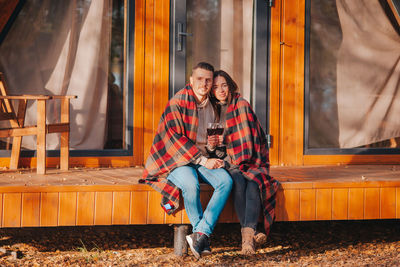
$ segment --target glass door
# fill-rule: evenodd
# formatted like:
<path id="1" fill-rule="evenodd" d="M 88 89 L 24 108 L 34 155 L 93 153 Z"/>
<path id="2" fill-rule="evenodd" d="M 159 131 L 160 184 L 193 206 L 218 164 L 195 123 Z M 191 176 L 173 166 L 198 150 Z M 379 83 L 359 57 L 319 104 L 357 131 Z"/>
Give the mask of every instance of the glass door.
<path id="1" fill-rule="evenodd" d="M 192 66 L 201 61 L 210 62 L 216 70 L 221 69 L 229 73 L 238 85 L 242 96 L 251 103 L 264 128 L 268 133 L 268 72 L 267 68 L 268 56 L 269 10 L 267 1 L 255 0 L 171 0 L 170 67 L 170 97 L 186 85 L 191 73 Z"/>

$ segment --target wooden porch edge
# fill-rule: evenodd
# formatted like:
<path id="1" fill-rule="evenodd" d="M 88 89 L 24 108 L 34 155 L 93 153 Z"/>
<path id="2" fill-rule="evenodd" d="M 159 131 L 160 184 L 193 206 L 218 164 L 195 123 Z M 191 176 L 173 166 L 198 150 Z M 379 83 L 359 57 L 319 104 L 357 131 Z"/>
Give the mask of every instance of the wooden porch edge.
<path id="1" fill-rule="evenodd" d="M 24 193 L 47 192 L 108 192 L 113 191 L 117 192 L 128 191 L 145 191 L 143 192 L 155 191 L 149 185 L 143 184 L 112 185 L 61 185 L 53 186 L 54 185 L 32 186 L 28 184 L 25 186 L 0 186 L 0 193 L 11 193 L 15 192 Z M 399 181 L 375 181 L 367 182 L 369 181 L 353 182 L 295 182 L 281 181 L 280 191 L 300 189 L 318 189 L 341 188 L 345 189 L 356 188 L 383 188 L 400 187 L 400 178 Z M 212 192 L 213 188 L 206 184 L 201 184 L 201 191 L 207 191 Z"/>
<path id="2" fill-rule="evenodd" d="M 149 186 L 136 183 L 142 171 L 136 167 L 120 169 L 76 170 L 45 175 L 38 175 L 31 173 L 3 173 L 0 188 L 0 227 L 36 227 L 59 226 L 144 224 L 190 224 L 184 209 L 171 216 L 167 216 L 160 206 L 161 195 Z M 276 221 L 342 220 L 400 219 L 400 177 L 396 168 L 373 166 L 374 167 L 334 168 L 321 168 L 307 169 L 297 168 L 272 170 L 272 175 L 281 181 L 282 185 L 277 194 L 276 211 Z M 230 197 L 221 215 L 219 222 L 230 223 L 238 223 L 232 199 Z M 212 188 L 207 185 L 201 185 L 201 200 L 203 207 L 207 204 L 212 194 Z M 314 174 L 319 180 L 310 179 L 310 173 Z M 337 182 L 331 179 L 333 174 L 339 177 Z"/>

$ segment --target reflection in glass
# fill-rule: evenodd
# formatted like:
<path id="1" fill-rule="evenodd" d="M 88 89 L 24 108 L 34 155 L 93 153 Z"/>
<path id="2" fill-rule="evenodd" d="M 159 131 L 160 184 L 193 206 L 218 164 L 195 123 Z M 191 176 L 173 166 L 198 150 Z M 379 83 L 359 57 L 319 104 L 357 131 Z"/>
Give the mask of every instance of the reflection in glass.
<path id="1" fill-rule="evenodd" d="M 112 12 L 112 25 L 111 36 L 110 57 L 109 61 L 110 67 L 108 81 L 108 92 L 107 123 L 107 135 L 105 148 L 123 148 L 124 144 L 124 137 L 123 135 L 125 127 L 124 120 L 126 114 L 124 114 L 125 109 L 124 108 L 124 61 L 125 56 L 124 51 L 124 0 L 114 0 L 112 4 L 113 5 Z"/>
<path id="2" fill-rule="evenodd" d="M 251 84 L 253 33 L 253 0 L 195 0 L 191 1 L 187 1 L 187 32 L 192 33 L 193 36 L 187 38 L 187 53 L 186 72 L 187 76 L 191 75 L 191 67 L 201 61 L 205 61 L 211 63 L 216 69 L 222 69 L 229 73 L 238 85 L 243 96 L 250 101 L 251 97 Z M 187 82 L 190 78 L 186 77 Z"/>

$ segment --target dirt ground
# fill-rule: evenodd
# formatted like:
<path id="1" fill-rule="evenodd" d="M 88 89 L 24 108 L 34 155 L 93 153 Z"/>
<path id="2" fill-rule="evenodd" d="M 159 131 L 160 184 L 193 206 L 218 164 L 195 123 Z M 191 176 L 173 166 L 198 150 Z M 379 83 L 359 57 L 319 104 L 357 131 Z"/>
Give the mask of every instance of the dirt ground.
<path id="1" fill-rule="evenodd" d="M 274 224 L 267 243 L 257 250 L 257 254 L 253 256 L 242 256 L 238 254 L 240 243 L 240 228 L 238 224 L 218 224 L 211 239 L 213 254 L 197 260 L 190 254 L 184 257 L 178 257 L 173 254 L 173 227 L 166 225 L 74 227 L 0 229 L 0 248 L 22 252 L 22 257 L 15 259 L 12 255 L 0 254 L 0 266 L 7 266 L 371 266 L 400 266 L 400 226 L 398 220 L 379 220 L 375 221 L 293 222 L 278 222 Z"/>

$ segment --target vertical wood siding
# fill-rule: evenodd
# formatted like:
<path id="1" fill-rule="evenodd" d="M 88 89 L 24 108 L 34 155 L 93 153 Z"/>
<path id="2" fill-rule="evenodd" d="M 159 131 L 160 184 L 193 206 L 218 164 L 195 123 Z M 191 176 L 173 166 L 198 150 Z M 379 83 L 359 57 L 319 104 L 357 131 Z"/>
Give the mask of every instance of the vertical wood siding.
<path id="1" fill-rule="evenodd" d="M 139 165 L 143 164 L 147 156 L 161 115 L 168 100 L 169 80 L 169 1 L 143 0 L 137 0 L 135 5 L 136 9 L 135 30 L 135 51 L 134 98 L 134 164 Z"/>
<path id="2" fill-rule="evenodd" d="M 271 133 L 274 138 L 274 143 L 271 149 L 271 165 L 302 165 L 303 145 L 304 79 L 304 36 L 305 14 L 305 0 L 283 0 L 281 1 L 275 1 L 275 5 L 271 9 L 271 30 L 270 45 L 271 49 L 270 66 L 270 83 L 271 93 L 270 97 L 271 111 L 270 124 Z"/>

